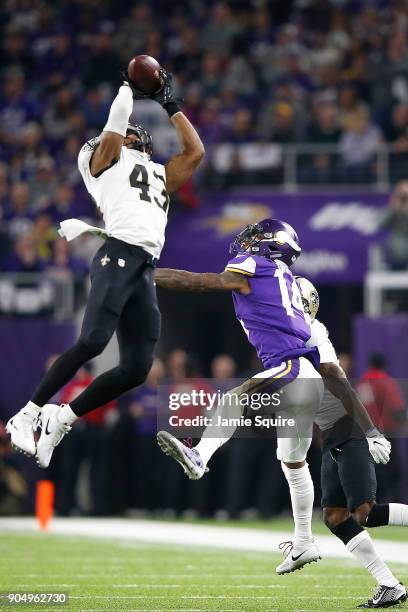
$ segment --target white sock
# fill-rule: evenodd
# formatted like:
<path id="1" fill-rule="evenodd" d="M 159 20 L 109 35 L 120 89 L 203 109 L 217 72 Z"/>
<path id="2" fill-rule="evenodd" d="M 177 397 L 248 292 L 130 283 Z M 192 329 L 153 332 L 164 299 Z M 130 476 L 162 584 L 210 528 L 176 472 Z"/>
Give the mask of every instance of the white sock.
<path id="1" fill-rule="evenodd" d="M 57 417 L 60 422 L 66 424 L 66 425 L 70 425 L 79 418 L 78 417 L 75 413 L 74 413 L 69 405 L 70 404 L 62 404 L 59 411 L 57 413 Z"/>
<path id="2" fill-rule="evenodd" d="M 389 503 L 389 525 L 408 526 L 408 505 L 396 503 Z"/>
<path id="3" fill-rule="evenodd" d="M 281 461 L 282 469 L 289 484 L 294 522 L 295 527 L 294 542 L 295 548 L 306 543 L 310 543 L 313 539 L 311 524 L 313 511 L 314 493 L 313 484 L 307 462 L 302 468 L 290 469 Z"/>
<path id="4" fill-rule="evenodd" d="M 239 388 L 236 388 L 223 395 L 223 401 L 217 407 L 212 416 L 212 421 L 215 425 L 209 425 L 204 431 L 201 439 L 195 448 L 197 449 L 205 464 L 207 464 L 212 455 L 233 436 L 237 428 L 233 423 L 233 418 L 238 418 L 242 416 L 243 408 L 236 398 L 239 393 Z M 227 420 L 227 425 L 217 425 L 219 417 Z"/>
<path id="5" fill-rule="evenodd" d="M 394 576 L 387 566 L 378 555 L 375 549 L 372 539 L 367 531 L 362 531 L 348 542 L 346 546 L 347 548 L 354 556 L 372 575 L 379 584 L 389 587 L 394 587 L 400 582 Z"/>
<path id="6" fill-rule="evenodd" d="M 206 466 L 212 456 L 221 446 L 227 442 L 231 438 L 215 438 L 203 437 L 200 441 L 195 447 L 198 451 Z"/>
<path id="7" fill-rule="evenodd" d="M 27 413 L 34 417 L 38 416 L 39 413 L 41 409 L 41 407 L 40 407 L 31 401 L 29 401 L 24 407 L 22 410 L 26 413 Z"/>

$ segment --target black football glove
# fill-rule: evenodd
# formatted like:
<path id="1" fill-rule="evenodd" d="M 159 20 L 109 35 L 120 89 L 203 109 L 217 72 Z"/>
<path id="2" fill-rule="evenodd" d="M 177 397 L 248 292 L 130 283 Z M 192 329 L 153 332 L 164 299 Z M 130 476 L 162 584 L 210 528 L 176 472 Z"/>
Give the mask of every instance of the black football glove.
<path id="1" fill-rule="evenodd" d="M 173 91 L 172 78 L 172 74 L 161 68 L 160 71 L 160 77 L 163 84 L 160 90 L 154 94 L 148 96 L 153 100 L 159 103 L 166 111 L 170 117 L 176 113 L 180 111 L 179 101 L 175 96 Z"/>
<path id="2" fill-rule="evenodd" d="M 124 80 L 123 84 L 129 86 L 132 91 L 132 95 L 134 100 L 139 100 L 146 99 L 150 98 L 149 94 L 147 94 L 144 92 L 138 89 L 134 83 L 130 79 L 127 71 L 122 71 L 121 74 Z"/>

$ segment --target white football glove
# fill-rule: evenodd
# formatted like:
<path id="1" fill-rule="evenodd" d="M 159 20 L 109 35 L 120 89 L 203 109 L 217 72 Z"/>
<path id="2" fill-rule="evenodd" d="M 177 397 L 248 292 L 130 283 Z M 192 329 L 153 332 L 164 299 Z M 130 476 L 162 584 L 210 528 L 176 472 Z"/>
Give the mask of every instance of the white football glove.
<path id="1" fill-rule="evenodd" d="M 368 447 L 369 445 L 369 450 L 376 464 L 387 464 L 390 459 L 391 449 L 391 445 L 389 441 L 383 436 L 379 434 L 379 435 L 371 437 L 367 437 Z"/>

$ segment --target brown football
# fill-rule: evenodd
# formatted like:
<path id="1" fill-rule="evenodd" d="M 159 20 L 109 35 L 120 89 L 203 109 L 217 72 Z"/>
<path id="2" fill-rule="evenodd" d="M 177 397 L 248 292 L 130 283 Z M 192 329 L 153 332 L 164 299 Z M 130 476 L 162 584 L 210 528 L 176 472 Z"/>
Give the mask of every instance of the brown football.
<path id="1" fill-rule="evenodd" d="M 137 55 L 129 61 L 128 70 L 128 74 L 130 79 L 138 89 L 147 94 L 152 94 L 158 91 L 162 84 L 159 71 L 160 71 L 160 65 L 155 58 L 147 55 Z"/>

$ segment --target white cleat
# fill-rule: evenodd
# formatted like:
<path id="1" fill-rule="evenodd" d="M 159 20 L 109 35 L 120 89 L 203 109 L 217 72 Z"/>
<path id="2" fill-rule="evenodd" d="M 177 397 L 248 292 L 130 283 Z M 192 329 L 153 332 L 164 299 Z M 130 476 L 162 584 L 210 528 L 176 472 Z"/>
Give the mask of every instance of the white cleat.
<path id="1" fill-rule="evenodd" d="M 34 436 L 34 432 L 37 428 L 38 416 L 23 408 L 14 416 L 9 420 L 6 426 L 6 432 L 10 434 L 12 447 L 16 450 L 23 453 L 28 456 L 34 456 L 36 453 L 36 448 Z"/>
<path id="2" fill-rule="evenodd" d="M 165 431 L 160 431 L 157 435 L 157 441 L 161 449 L 164 453 L 177 461 L 182 467 L 188 477 L 193 480 L 198 480 L 208 471 L 198 451 L 193 448 L 189 448 L 172 435 Z"/>
<path id="3" fill-rule="evenodd" d="M 294 548 L 293 542 L 289 541 L 288 542 L 284 542 L 279 545 L 279 549 L 284 549 L 285 559 L 276 569 L 276 573 L 280 575 L 286 573 L 290 573 L 301 568 L 305 565 L 313 562 L 317 562 L 321 557 L 319 549 L 314 541 L 308 544 Z"/>
<path id="4" fill-rule="evenodd" d="M 51 404 L 45 404 L 41 410 L 40 415 L 40 420 L 41 434 L 37 444 L 37 450 L 36 457 L 38 465 L 43 468 L 47 468 L 51 460 L 54 449 L 56 448 L 66 434 L 71 430 L 70 426 L 64 423 L 61 423 L 57 416 L 60 410 L 60 406 Z"/>

